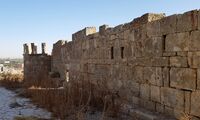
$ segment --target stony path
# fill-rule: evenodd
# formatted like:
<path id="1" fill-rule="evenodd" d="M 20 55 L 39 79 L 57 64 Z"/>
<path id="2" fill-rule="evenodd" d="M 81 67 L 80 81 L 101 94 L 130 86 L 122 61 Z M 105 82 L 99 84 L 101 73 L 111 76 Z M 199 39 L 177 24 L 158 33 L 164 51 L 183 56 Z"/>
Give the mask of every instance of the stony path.
<path id="1" fill-rule="evenodd" d="M 39 118 L 50 119 L 51 117 L 51 113 L 43 109 L 39 108 L 32 104 L 31 103 L 29 99 L 25 98 L 18 97 L 15 93 L 4 88 L 0 87 L 0 120 L 12 120 L 17 116 L 34 116 Z"/>

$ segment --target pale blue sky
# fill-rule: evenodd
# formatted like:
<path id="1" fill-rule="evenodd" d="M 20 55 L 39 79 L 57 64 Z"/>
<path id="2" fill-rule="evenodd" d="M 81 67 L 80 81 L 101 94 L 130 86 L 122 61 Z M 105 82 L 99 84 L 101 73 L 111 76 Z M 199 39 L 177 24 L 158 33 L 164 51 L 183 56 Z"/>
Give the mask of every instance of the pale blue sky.
<path id="1" fill-rule="evenodd" d="M 131 21 L 135 18 L 147 12 L 160 13 L 164 12 L 168 15 L 179 13 L 194 9 L 200 9 L 200 0 L 0 0 L 0 57 L 22 57 L 23 47 L 23 43 L 30 43 L 32 42 L 36 43 L 40 46 L 40 42 L 46 42 L 50 52 L 53 43 L 60 39 L 71 40 L 71 34 L 87 26 L 95 26 L 97 27 L 103 24 L 108 24 L 112 26 Z"/>

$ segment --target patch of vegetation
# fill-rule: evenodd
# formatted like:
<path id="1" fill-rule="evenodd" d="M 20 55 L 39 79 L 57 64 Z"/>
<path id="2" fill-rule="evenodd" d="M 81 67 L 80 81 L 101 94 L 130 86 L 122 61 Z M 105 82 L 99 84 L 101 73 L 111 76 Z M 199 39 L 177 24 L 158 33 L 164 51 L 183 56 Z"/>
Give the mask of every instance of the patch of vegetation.
<path id="1" fill-rule="evenodd" d="M 45 120 L 47 119 L 43 119 L 32 116 L 24 117 L 23 116 L 21 117 L 18 116 L 13 119 L 15 120 Z"/>

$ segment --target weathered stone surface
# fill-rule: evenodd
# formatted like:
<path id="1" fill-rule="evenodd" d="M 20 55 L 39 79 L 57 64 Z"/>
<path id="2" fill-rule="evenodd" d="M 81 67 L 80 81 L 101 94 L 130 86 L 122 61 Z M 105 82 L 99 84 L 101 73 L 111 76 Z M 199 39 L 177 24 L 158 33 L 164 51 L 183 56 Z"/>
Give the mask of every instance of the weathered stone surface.
<path id="1" fill-rule="evenodd" d="M 160 21 L 152 21 L 154 22 L 150 22 L 146 24 L 147 31 L 146 29 L 147 33 L 147 36 L 151 36 L 149 37 L 156 36 L 161 36 L 160 25 Z"/>
<path id="2" fill-rule="evenodd" d="M 177 67 L 186 67 L 188 66 L 187 62 L 188 64 L 187 59 L 186 57 L 170 57 L 170 66 Z"/>
<path id="3" fill-rule="evenodd" d="M 191 68 L 200 68 L 200 52 L 188 52 L 188 63 Z"/>
<path id="4" fill-rule="evenodd" d="M 161 33 L 164 35 L 171 33 L 175 33 L 176 29 L 176 20 L 177 16 L 175 15 L 171 15 L 173 16 L 164 17 L 166 18 L 161 19 L 160 25 Z"/>
<path id="5" fill-rule="evenodd" d="M 162 76 L 162 68 L 158 67 L 145 67 L 144 70 L 144 81 L 145 81 L 153 85 L 162 86 L 163 85 Z"/>
<path id="6" fill-rule="evenodd" d="M 191 40 L 189 46 L 190 44 L 189 49 L 191 51 L 199 51 L 200 49 L 200 42 L 199 38 L 200 34 L 200 31 L 192 31 L 190 37 Z"/>
<path id="7" fill-rule="evenodd" d="M 167 57 L 153 57 L 155 58 L 151 58 L 150 61 L 147 62 L 151 62 L 147 64 L 147 66 L 158 67 L 164 67 L 169 66 L 169 58 Z"/>
<path id="8" fill-rule="evenodd" d="M 196 30 L 198 27 L 198 11 L 196 10 L 192 10 L 194 11 L 190 11 L 180 15 L 177 15 L 177 32 L 183 32 L 187 31 Z"/>
<path id="9" fill-rule="evenodd" d="M 92 84 L 94 94 L 99 93 L 99 90 L 114 97 L 123 104 L 127 104 L 127 106 L 131 106 L 143 107 L 152 111 L 164 112 L 174 116 L 180 117 L 182 112 L 195 116 L 200 118 L 199 113 L 199 94 L 195 93 L 200 89 L 200 44 L 199 40 L 200 32 L 200 26 L 198 31 L 197 26 L 196 11 L 192 11 L 179 15 L 173 15 L 164 18 L 164 15 L 147 14 L 134 20 L 133 22 L 122 24 L 113 28 L 109 28 L 105 25 L 99 28 L 99 32 L 93 27 L 86 28 L 72 35 L 72 42 L 59 41 L 53 45 L 53 51 L 51 56 L 36 54 L 30 54 L 27 44 L 24 46 L 24 59 L 25 69 L 24 73 L 26 80 L 37 80 L 43 75 L 50 78 L 49 73 L 57 72 L 58 78 L 54 81 L 68 81 L 66 86 L 72 85 L 76 83 L 81 87 L 84 85 L 89 85 L 87 87 Z M 199 16 L 199 27 L 200 25 L 200 14 Z"/>
<path id="10" fill-rule="evenodd" d="M 161 102 L 165 105 L 178 109 L 184 109 L 184 92 L 180 90 L 175 89 L 166 87 L 161 87 Z"/>
<path id="11" fill-rule="evenodd" d="M 139 103 L 141 107 L 146 108 L 144 109 L 155 111 L 156 107 L 156 103 L 154 102 L 142 99 L 140 99 Z"/>
<path id="12" fill-rule="evenodd" d="M 164 67 L 162 70 L 162 75 L 163 83 L 164 87 L 169 87 L 170 81 L 169 80 L 170 74 L 169 76 L 170 70 L 168 67 Z"/>
<path id="13" fill-rule="evenodd" d="M 144 40 L 144 43 L 143 56 L 148 57 L 155 57 L 153 56 L 157 57 L 161 57 L 162 55 L 163 46 L 163 42 L 162 37 L 155 37 L 151 38 Z"/>
<path id="14" fill-rule="evenodd" d="M 156 86 L 150 86 L 151 91 L 150 89 L 151 93 L 151 100 L 156 102 L 160 102 L 160 87 Z"/>
<path id="15" fill-rule="evenodd" d="M 168 51 L 188 51 L 189 49 L 189 40 L 190 40 L 189 36 L 189 32 L 184 32 L 186 33 L 180 33 L 170 34 L 166 36 L 165 45 L 165 50 Z"/>
<path id="16" fill-rule="evenodd" d="M 196 70 L 187 68 L 171 68 L 170 73 L 170 86 L 173 87 L 179 88 L 182 89 L 191 90 L 195 90 L 196 88 Z"/>
<path id="17" fill-rule="evenodd" d="M 163 52 L 163 56 L 166 57 L 172 56 L 176 56 L 176 52 Z"/>
<path id="18" fill-rule="evenodd" d="M 200 103 L 196 101 L 200 101 L 200 91 L 198 90 L 199 91 L 192 92 L 191 97 L 191 113 L 192 115 L 200 117 Z"/>
<path id="19" fill-rule="evenodd" d="M 197 89 L 199 89 L 200 91 L 200 69 L 197 69 Z"/>
<path id="20" fill-rule="evenodd" d="M 140 96 L 142 99 L 149 100 L 150 96 L 150 86 L 147 84 L 141 84 L 140 87 Z"/>
<path id="21" fill-rule="evenodd" d="M 139 83 L 144 83 L 145 82 L 144 79 L 143 73 L 144 74 L 143 70 L 144 72 L 143 67 L 139 66 L 134 66 L 136 67 L 133 67 L 131 71 L 132 73 L 132 80 Z"/>
<path id="22" fill-rule="evenodd" d="M 191 92 L 189 91 L 184 91 L 185 97 L 185 112 L 189 114 L 190 113 L 191 103 Z"/>
<path id="23" fill-rule="evenodd" d="M 164 108 L 164 112 L 165 114 L 170 116 L 174 116 L 174 109 L 171 107 L 165 106 Z"/>
<path id="24" fill-rule="evenodd" d="M 177 54 L 177 56 L 186 57 L 188 54 L 188 52 L 182 52 L 178 51 Z"/>
<path id="25" fill-rule="evenodd" d="M 160 104 L 161 103 L 156 103 L 156 112 L 163 113 L 164 113 L 164 105 Z"/>

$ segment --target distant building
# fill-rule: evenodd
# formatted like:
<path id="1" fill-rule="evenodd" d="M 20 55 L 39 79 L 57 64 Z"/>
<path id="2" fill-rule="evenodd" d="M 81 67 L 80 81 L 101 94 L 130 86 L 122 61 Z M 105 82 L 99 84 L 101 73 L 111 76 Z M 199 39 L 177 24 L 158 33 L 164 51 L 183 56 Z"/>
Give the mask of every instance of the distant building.
<path id="1" fill-rule="evenodd" d="M 10 61 L 4 61 L 4 64 L 10 64 Z"/>

